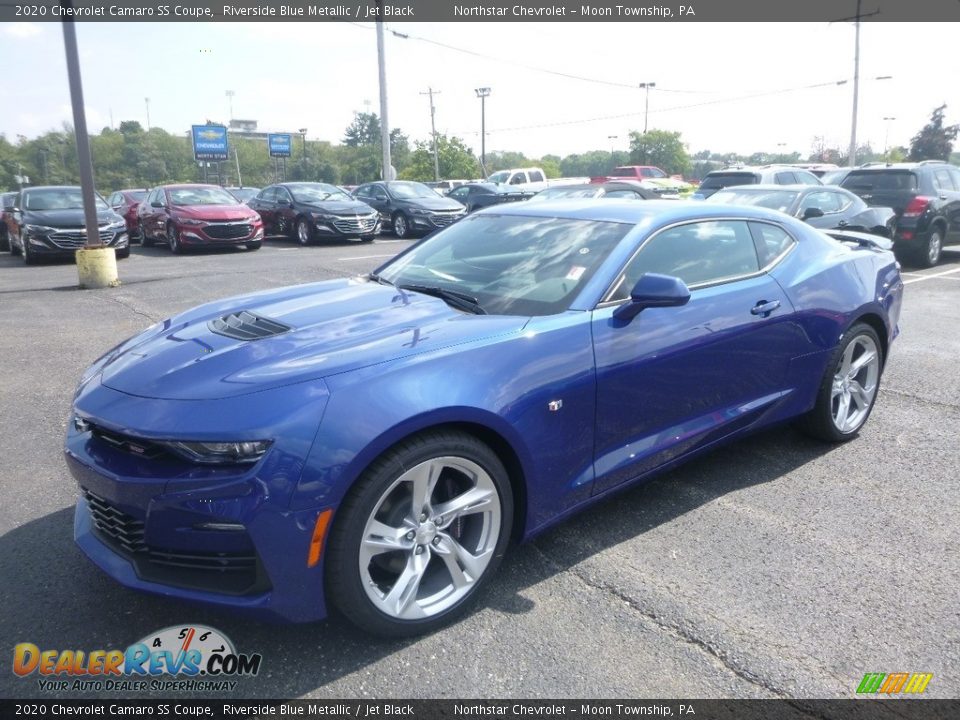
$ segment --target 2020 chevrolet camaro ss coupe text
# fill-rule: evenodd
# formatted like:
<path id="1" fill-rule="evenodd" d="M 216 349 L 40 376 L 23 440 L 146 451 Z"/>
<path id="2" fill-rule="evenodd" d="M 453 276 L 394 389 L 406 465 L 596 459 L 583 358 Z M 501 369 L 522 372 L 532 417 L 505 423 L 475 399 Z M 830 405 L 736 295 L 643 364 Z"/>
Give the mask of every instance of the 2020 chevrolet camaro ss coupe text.
<path id="1" fill-rule="evenodd" d="M 64 452 L 81 494 L 75 514 L 75 540 L 94 563 L 128 587 L 292 621 L 323 619 L 331 606 L 375 634 L 404 635 L 428 631 L 460 615 L 494 571 L 510 541 L 526 539 L 599 498 L 730 439 L 790 418 L 827 442 L 854 438 L 871 413 L 890 345 L 897 335 L 903 286 L 893 254 L 865 235 L 842 243 L 785 214 L 759 208 L 667 201 L 569 200 L 505 205 L 475 213 L 411 247 L 368 276 L 266 291 L 207 304 L 157 324 L 109 351 L 82 375 Z"/>

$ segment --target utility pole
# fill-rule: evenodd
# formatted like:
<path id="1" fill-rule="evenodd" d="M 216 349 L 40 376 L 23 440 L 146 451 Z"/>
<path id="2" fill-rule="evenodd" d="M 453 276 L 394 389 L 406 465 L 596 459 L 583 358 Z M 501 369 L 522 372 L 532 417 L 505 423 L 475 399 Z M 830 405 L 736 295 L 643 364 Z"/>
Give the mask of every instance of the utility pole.
<path id="1" fill-rule="evenodd" d="M 859 84 L 860 39 L 861 8 L 862 0 L 857 0 L 856 16 L 855 21 L 855 50 L 854 67 L 853 90 L 853 100 L 851 134 L 848 163 L 848 167 L 856 167 L 857 127 Z"/>
<path id="2" fill-rule="evenodd" d="M 232 124 L 233 118 L 233 113 L 232 100 L 235 95 L 235 91 L 231 90 L 227 90 L 225 93 L 228 99 L 229 103 L 229 118 Z"/>
<path id="3" fill-rule="evenodd" d="M 440 91 L 433 91 L 430 86 L 427 92 L 421 92 L 420 95 L 429 95 L 430 101 L 431 127 L 432 131 L 433 143 L 434 169 L 434 181 L 438 182 L 440 178 L 439 175 L 439 167 L 438 148 L 437 135 L 435 125 L 435 107 L 433 101 L 434 94 L 440 94 Z"/>
<path id="4" fill-rule="evenodd" d="M 146 128 L 148 132 L 150 129 L 150 97 L 145 97 L 146 115 L 146 123 L 147 127 Z"/>
<path id="5" fill-rule="evenodd" d="M 475 89 L 476 96 L 481 99 L 481 166 L 483 174 L 486 178 L 487 172 L 485 161 L 485 100 L 491 93 L 491 87 L 482 87 Z"/>
<path id="6" fill-rule="evenodd" d="M 882 117 L 886 124 L 884 147 L 884 159 L 889 160 L 888 154 L 889 146 L 888 140 L 889 136 L 890 123 L 897 120 L 897 117 Z"/>
<path id="7" fill-rule="evenodd" d="M 388 119 L 387 92 L 385 61 L 384 32 L 382 18 L 383 5 L 382 0 L 376 0 L 377 19 L 376 24 L 379 80 L 382 159 L 382 180 L 393 180 L 392 173 L 390 138 L 390 132 Z"/>
<path id="8" fill-rule="evenodd" d="M 646 134 L 648 130 L 649 99 L 649 90 L 656 87 L 656 82 L 646 82 L 638 84 L 641 89 L 645 89 L 645 101 L 644 124 L 644 134 Z"/>

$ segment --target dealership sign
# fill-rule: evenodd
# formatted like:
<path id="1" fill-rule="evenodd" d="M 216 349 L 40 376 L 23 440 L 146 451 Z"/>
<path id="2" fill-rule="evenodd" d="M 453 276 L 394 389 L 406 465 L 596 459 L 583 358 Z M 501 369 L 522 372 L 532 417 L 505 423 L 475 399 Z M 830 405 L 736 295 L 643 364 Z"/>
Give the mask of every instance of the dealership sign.
<path id="1" fill-rule="evenodd" d="M 291 134 L 268 134 L 268 141 L 269 155 L 272 157 L 291 157 Z"/>
<path id="2" fill-rule="evenodd" d="M 192 136 L 195 159 L 199 161 L 220 160 L 226 160 L 228 157 L 227 130 L 225 126 L 217 125 L 192 125 Z"/>

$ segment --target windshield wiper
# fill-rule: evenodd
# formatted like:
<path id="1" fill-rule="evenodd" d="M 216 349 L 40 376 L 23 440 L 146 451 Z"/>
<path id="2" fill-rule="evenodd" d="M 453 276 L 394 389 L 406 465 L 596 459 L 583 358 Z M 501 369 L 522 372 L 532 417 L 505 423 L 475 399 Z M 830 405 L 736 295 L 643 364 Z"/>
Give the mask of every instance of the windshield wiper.
<path id="1" fill-rule="evenodd" d="M 371 273 L 367 276 L 370 280 L 386 285 L 392 286 L 395 284 L 387 280 L 376 273 Z"/>
<path id="2" fill-rule="evenodd" d="M 480 315 L 487 314 L 480 304 L 476 297 L 453 290 L 446 289 L 438 286 L 432 286 L 412 284 L 404 284 L 397 286 L 400 289 L 425 294 L 440 298 L 446 301 L 453 306 Z"/>

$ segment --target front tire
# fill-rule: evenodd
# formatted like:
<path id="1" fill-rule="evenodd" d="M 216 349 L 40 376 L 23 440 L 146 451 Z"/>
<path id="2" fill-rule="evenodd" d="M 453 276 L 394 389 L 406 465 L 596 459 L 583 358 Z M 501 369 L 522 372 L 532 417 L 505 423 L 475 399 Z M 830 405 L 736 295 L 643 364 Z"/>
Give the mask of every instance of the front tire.
<path id="1" fill-rule="evenodd" d="M 141 241 L 141 246 L 145 248 L 153 246 L 155 242 L 153 238 L 148 236 L 142 224 L 143 223 L 138 223 L 139 230 Z"/>
<path id="2" fill-rule="evenodd" d="M 9 236 L 8 231 L 5 225 L 1 225 L 0 228 L 0 251 L 11 251 L 11 244 Z"/>
<path id="3" fill-rule="evenodd" d="M 499 564 L 509 542 L 513 516 L 512 496 L 507 472 L 494 451 L 473 436 L 457 432 L 435 431 L 407 440 L 385 453 L 366 471 L 340 507 L 330 536 L 326 561 L 326 588 L 332 605 L 356 625 L 379 636 L 404 637 L 433 631 L 462 615 Z"/>
<path id="4" fill-rule="evenodd" d="M 405 239 L 410 237 L 411 231 L 409 220 L 405 214 L 401 212 L 396 212 L 393 217 L 392 220 L 394 235 L 400 239 Z"/>
<path id="5" fill-rule="evenodd" d="M 262 241 L 253 241 L 245 243 L 247 251 L 255 251 L 260 249 L 262 245 Z"/>
<path id="6" fill-rule="evenodd" d="M 115 250 L 115 255 L 117 260 L 129 258 L 130 254 L 130 247 L 125 247 L 127 248 L 119 249 Z"/>
<path id="7" fill-rule="evenodd" d="M 812 436 L 825 441 L 837 443 L 852 440 L 866 422 L 874 406 L 883 368 L 883 358 L 880 341 L 875 330 L 867 324 L 857 322 L 843 337 L 832 355 L 820 387 L 814 408 L 798 422 L 800 429 Z"/>
<path id="8" fill-rule="evenodd" d="M 314 240 L 312 227 L 306 218 L 302 217 L 297 220 L 296 227 L 296 236 L 298 243 L 302 246 L 313 244 Z"/>
<path id="9" fill-rule="evenodd" d="M 183 247 L 179 233 L 174 225 L 171 222 L 167 227 L 167 232 L 166 230 L 168 244 L 170 249 L 173 254 L 183 254 Z"/>
<path id="10" fill-rule="evenodd" d="M 21 254 L 25 265 L 37 265 L 38 259 L 30 250 L 29 241 L 21 235 Z"/>

